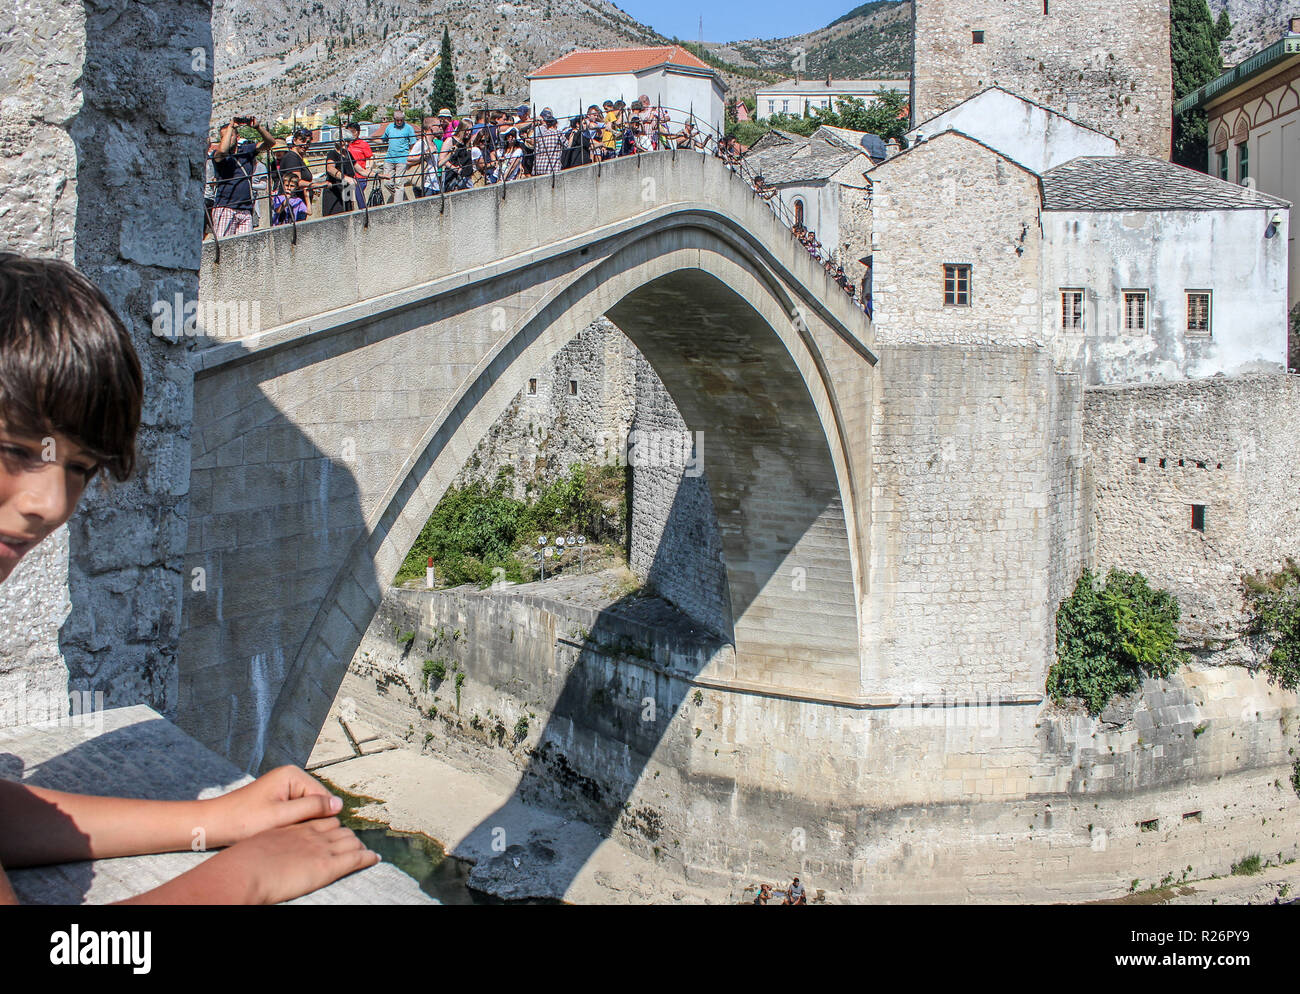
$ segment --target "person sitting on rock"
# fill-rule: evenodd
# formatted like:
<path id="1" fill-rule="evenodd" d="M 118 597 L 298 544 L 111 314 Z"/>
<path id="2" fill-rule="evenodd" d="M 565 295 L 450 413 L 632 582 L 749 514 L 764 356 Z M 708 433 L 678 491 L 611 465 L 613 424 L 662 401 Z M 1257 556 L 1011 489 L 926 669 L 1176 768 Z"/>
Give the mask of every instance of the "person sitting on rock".
<path id="1" fill-rule="evenodd" d="M 128 332 L 102 292 L 70 264 L 0 252 L 0 583 L 7 579 L 25 555 L 72 517 L 83 491 L 98 477 L 126 481 L 134 467 L 143 393 L 142 369 Z M 380 860 L 335 818 L 342 802 L 302 770 L 286 765 L 220 797 L 203 800 L 160 801 L 76 794 L 0 779 L 0 904 L 17 904 L 17 898 L 2 869 L 190 850 L 200 828 L 207 847 L 227 847 L 180 876 L 122 903 L 190 904 L 277 903 L 306 894 Z"/>

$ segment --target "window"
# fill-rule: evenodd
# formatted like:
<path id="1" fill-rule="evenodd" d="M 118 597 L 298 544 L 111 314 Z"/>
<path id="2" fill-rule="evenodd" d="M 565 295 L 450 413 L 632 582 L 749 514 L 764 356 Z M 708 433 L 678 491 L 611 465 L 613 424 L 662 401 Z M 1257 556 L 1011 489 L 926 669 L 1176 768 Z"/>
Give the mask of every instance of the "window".
<path id="1" fill-rule="evenodd" d="M 1082 290 L 1061 290 L 1062 310 L 1061 330 L 1082 330 L 1084 326 L 1084 314 L 1083 305 L 1084 295 Z"/>
<path id="2" fill-rule="evenodd" d="M 982 30 L 972 31 L 972 44 L 984 44 L 985 40 L 985 32 Z"/>
<path id="3" fill-rule="evenodd" d="M 528 381 L 528 387 L 527 391 L 529 395 L 537 395 L 537 378 L 530 378 Z"/>
<path id="4" fill-rule="evenodd" d="M 782 102 L 782 113 L 789 113 L 789 100 L 785 98 Z"/>
<path id="5" fill-rule="evenodd" d="M 1207 291 L 1187 291 L 1187 321 L 1186 330 L 1189 335 L 1196 335 L 1209 336 L 1211 332 L 1211 293 Z"/>
<path id="6" fill-rule="evenodd" d="M 1128 331 L 1146 331 L 1147 292 L 1143 290 L 1125 291 L 1123 295 L 1124 305 L 1124 329 Z"/>
<path id="7" fill-rule="evenodd" d="M 1237 145 L 1237 183 L 1245 185 L 1249 177 L 1249 160 L 1248 145 L 1244 142 Z"/>
<path id="8" fill-rule="evenodd" d="M 775 100 L 767 100 L 767 115 L 770 116 L 774 114 L 775 110 Z"/>
<path id="9" fill-rule="evenodd" d="M 970 306 L 970 284 L 971 266 L 966 264 L 944 264 L 944 306 Z"/>
<path id="10" fill-rule="evenodd" d="M 1191 507 L 1191 526 L 1193 530 L 1205 532 L 1205 516 L 1206 506 L 1194 504 Z"/>
<path id="11" fill-rule="evenodd" d="M 1217 174 L 1219 179 L 1226 181 L 1229 179 L 1229 162 L 1227 150 L 1217 151 Z"/>
<path id="12" fill-rule="evenodd" d="M 571 396 L 576 396 L 578 392 L 578 385 L 577 380 L 571 378 L 568 382 L 568 394 Z"/>
<path id="13" fill-rule="evenodd" d="M 1049 12 L 1049 0 L 1043 0 L 1043 14 L 1048 16 Z"/>
<path id="14" fill-rule="evenodd" d="M 795 226 L 801 226 L 804 224 L 804 203 L 802 199 L 796 198 L 794 201 Z"/>

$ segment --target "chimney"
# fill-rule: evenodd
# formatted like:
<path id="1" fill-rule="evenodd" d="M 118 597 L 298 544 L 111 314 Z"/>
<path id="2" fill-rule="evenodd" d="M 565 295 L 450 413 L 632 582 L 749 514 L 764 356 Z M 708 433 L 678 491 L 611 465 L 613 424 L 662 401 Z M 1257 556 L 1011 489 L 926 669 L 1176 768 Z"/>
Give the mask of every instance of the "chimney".
<path id="1" fill-rule="evenodd" d="M 896 139 L 889 139 L 885 144 L 886 154 L 886 158 L 892 158 L 900 153 L 901 147 L 899 143 Z"/>
<path id="2" fill-rule="evenodd" d="M 1300 17 L 1291 17 L 1289 23 L 1289 29 L 1290 33 L 1300 33 Z"/>

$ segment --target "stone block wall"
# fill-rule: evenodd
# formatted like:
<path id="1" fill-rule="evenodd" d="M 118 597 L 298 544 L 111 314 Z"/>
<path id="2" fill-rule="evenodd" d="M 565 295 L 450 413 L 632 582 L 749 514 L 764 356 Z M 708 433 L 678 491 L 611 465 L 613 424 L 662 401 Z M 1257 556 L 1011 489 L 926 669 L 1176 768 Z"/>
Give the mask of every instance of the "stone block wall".
<path id="1" fill-rule="evenodd" d="M 706 471 L 709 448 L 708 432 L 704 432 L 700 475 L 687 475 L 687 466 L 680 462 L 664 460 L 634 467 L 629 565 L 649 588 L 718 635 L 730 637 L 733 625 L 725 562 Z M 686 435 L 686 424 L 659 376 L 643 357 L 636 362 L 636 407 L 632 428 L 653 438 L 668 440 Z"/>
<path id="2" fill-rule="evenodd" d="M 1278 375 L 1223 377 L 1178 383 L 1092 388 L 1085 392 L 1083 430 L 1095 475 L 1095 567 L 1103 573 L 1112 566 L 1143 572 L 1155 585 L 1171 589 L 1182 607 L 1181 635 L 1197 649 L 1212 650 L 1242 629 L 1244 604 L 1241 581 L 1243 575 L 1280 569 L 1288 556 L 1300 559 L 1300 472 L 1295 439 L 1300 435 L 1300 376 Z M 1208 653 L 1214 661 L 1254 662 L 1249 645 L 1238 642 L 1227 655 Z M 1205 507 L 1204 531 L 1192 528 L 1192 505 Z"/>
<path id="3" fill-rule="evenodd" d="M 879 341 L 1024 343 L 1037 340 L 1040 333 L 1039 272 L 1042 240 L 1039 224 L 1039 189 L 1037 177 L 974 140 L 946 132 L 872 169 L 873 189 L 874 303 L 873 324 Z M 945 305 L 944 264 L 970 265 L 970 306 Z"/>
<path id="4" fill-rule="evenodd" d="M 184 346 L 155 338 L 150 331 L 154 301 L 196 298 L 202 225 L 202 145 L 211 111 L 211 0 L 135 0 L 131 2 L 36 0 L 0 13 L 0 87 L 6 106 L 0 124 L 0 214 L 7 219 L 0 247 L 70 261 L 102 288 L 133 335 L 144 371 L 144 407 L 135 476 L 125 484 L 89 489 L 76 516 L 42 547 L 33 552 L 0 591 L 0 617 L 11 636 L 0 650 L 0 702 L 69 690 L 103 691 L 106 706 L 146 703 L 169 715 L 176 706 L 176 661 L 188 492 L 192 378 Z"/>
<path id="5" fill-rule="evenodd" d="M 919 124 L 993 84 L 1050 107 L 1119 140 L 1122 151 L 1168 158 L 1171 145 L 1172 98 L 1169 0 L 974 0 L 915 0 L 913 124 Z M 973 43 L 975 31 L 983 32 L 983 44 Z"/>
<path id="6" fill-rule="evenodd" d="M 1035 698 L 1041 694 L 1054 649 L 1054 599 L 1066 585 L 1065 575 L 1082 554 L 1082 541 L 1069 515 L 1080 503 L 1079 438 L 1068 426 L 1079 414 L 1079 392 L 1060 382 L 1046 349 L 896 345 L 882 348 L 878 369 L 882 383 L 874 419 L 872 509 L 872 571 L 865 692 L 869 694 L 990 693 Z"/>
<path id="7" fill-rule="evenodd" d="M 525 382 L 516 398 L 480 442 L 455 484 L 463 487 L 473 480 L 494 481 L 500 470 L 508 468 L 513 496 L 520 500 L 566 474 L 572 464 L 598 465 L 616 460 L 629 430 L 633 412 L 635 368 L 638 353 L 633 345 L 608 319 L 600 318 L 571 341 L 547 364 Z"/>

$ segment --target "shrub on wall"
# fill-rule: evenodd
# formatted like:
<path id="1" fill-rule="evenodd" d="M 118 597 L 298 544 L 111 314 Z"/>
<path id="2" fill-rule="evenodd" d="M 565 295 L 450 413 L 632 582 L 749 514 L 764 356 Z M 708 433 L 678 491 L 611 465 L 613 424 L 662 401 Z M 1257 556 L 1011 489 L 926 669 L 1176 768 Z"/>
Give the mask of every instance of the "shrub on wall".
<path id="1" fill-rule="evenodd" d="M 1176 599 L 1167 591 L 1152 589 L 1141 574 L 1112 570 L 1099 588 L 1091 571 L 1084 570 L 1071 596 L 1061 603 L 1057 616 L 1057 660 L 1048 673 L 1047 692 L 1059 705 L 1072 698 L 1082 700 L 1091 715 L 1099 714 L 1114 696 L 1138 691 L 1143 676 L 1163 677 L 1171 674 L 1186 657 L 1174 644 L 1180 612 Z"/>
<path id="2" fill-rule="evenodd" d="M 1288 559 L 1286 568 L 1275 574 L 1245 578 L 1246 595 L 1252 612 L 1250 632 L 1263 638 L 1269 651 L 1263 665 L 1270 678 L 1284 689 L 1293 691 L 1300 688 L 1300 567 L 1294 560 Z"/>

